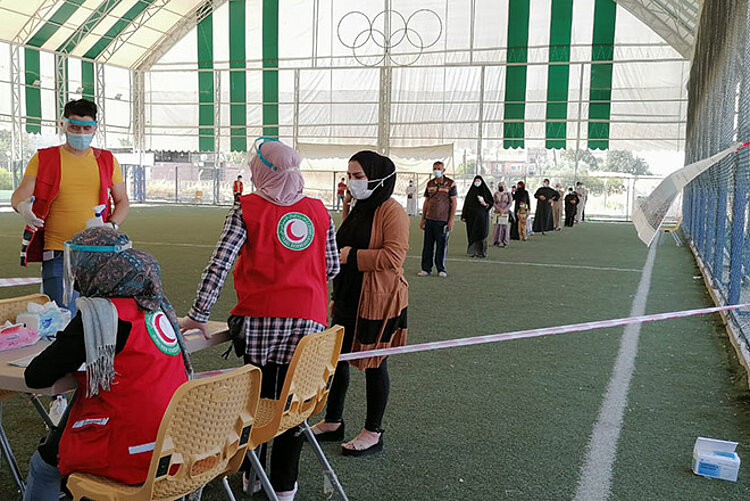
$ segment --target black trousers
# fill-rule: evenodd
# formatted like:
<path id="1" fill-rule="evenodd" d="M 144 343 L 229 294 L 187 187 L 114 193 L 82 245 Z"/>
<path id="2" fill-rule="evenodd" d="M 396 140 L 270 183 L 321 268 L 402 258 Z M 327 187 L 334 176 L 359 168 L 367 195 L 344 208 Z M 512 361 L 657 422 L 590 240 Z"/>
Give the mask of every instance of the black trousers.
<path id="1" fill-rule="evenodd" d="M 389 396 L 390 382 L 387 367 L 387 359 L 384 359 L 378 368 L 370 368 L 365 370 L 366 388 L 366 418 L 364 428 L 369 431 L 376 432 L 382 431 L 382 422 Z M 325 417 L 325 422 L 341 422 L 343 418 L 344 403 L 350 379 L 348 362 L 338 362 L 328 399 Z M 332 323 L 341 325 L 345 327 L 345 334 L 342 346 L 342 353 L 350 353 L 352 348 L 354 331 L 354 321 L 344 322 L 338 319 L 334 318 Z"/>
<path id="2" fill-rule="evenodd" d="M 565 226 L 568 227 L 573 227 L 576 213 L 575 209 L 571 211 L 566 211 L 565 214 Z"/>
<path id="3" fill-rule="evenodd" d="M 447 247 L 448 235 L 445 231 L 447 227 L 447 222 L 427 219 L 425 221 L 423 250 L 421 267 L 423 271 L 431 272 L 432 268 L 433 254 L 434 256 L 434 262 L 438 272 L 442 272 L 446 271 L 445 267 L 446 247 Z"/>
<path id="4" fill-rule="evenodd" d="M 298 476 L 298 468 L 301 451 L 304 441 L 304 436 L 300 427 L 293 427 L 274 439 L 271 454 L 270 480 L 275 492 L 292 491 Z M 262 373 L 261 392 L 261 398 L 278 399 L 282 389 L 288 368 L 288 364 L 267 363 L 267 365 L 260 367 Z M 266 465 L 266 455 L 267 443 L 261 447 L 260 460 L 262 464 Z M 251 470 L 250 464 L 246 458 L 241 469 L 247 472 Z M 250 363 L 247 356 L 245 356 L 245 363 Z"/>

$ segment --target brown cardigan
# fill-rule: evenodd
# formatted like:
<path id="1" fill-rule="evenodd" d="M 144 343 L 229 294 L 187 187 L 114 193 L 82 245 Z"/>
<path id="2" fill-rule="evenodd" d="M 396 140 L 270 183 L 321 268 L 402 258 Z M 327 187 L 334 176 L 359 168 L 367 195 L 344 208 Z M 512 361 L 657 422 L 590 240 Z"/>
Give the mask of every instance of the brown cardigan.
<path id="1" fill-rule="evenodd" d="M 362 344 L 358 339 L 356 329 L 352 348 L 352 352 L 364 351 L 406 345 L 407 328 L 400 328 L 395 331 L 389 340 L 385 342 L 381 339 L 387 320 L 399 316 L 408 304 L 408 284 L 405 280 L 403 266 L 409 245 L 409 219 L 403 207 L 391 197 L 375 209 L 370 242 L 368 248 L 357 250 L 358 269 L 363 272 L 363 279 L 357 319 L 383 320 L 378 341 L 372 344 Z M 384 356 L 351 361 L 350 364 L 361 370 L 378 367 L 385 357 Z"/>

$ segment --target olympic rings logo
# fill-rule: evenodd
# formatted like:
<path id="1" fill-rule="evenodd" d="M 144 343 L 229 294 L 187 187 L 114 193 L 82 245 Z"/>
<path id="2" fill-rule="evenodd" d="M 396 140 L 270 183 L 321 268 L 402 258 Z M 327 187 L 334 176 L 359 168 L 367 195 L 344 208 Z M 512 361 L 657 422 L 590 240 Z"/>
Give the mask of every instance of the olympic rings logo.
<path id="1" fill-rule="evenodd" d="M 425 50 L 435 45 L 442 37 L 443 25 L 440 16 L 432 9 L 418 9 L 407 18 L 395 10 L 382 10 L 371 19 L 362 11 L 352 11 L 344 15 L 340 20 L 337 27 L 337 36 L 342 45 L 351 50 L 356 61 L 363 66 L 378 66 L 387 61 L 398 66 L 408 66 L 415 63 L 422 55 Z M 394 48 L 400 48 L 402 53 L 394 53 Z M 387 24 L 391 25 L 386 29 Z"/>

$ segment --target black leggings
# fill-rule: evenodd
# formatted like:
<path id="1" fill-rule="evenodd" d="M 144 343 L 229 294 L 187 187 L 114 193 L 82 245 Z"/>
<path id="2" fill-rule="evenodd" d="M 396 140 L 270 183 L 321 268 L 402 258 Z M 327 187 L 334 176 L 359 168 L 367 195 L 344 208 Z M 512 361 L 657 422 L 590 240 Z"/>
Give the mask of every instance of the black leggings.
<path id="1" fill-rule="evenodd" d="M 387 367 L 387 359 L 384 359 L 378 368 L 369 368 L 365 370 L 366 386 L 366 412 L 365 429 L 374 432 L 380 432 L 383 418 L 389 397 L 390 382 Z M 325 417 L 325 422 L 342 422 L 345 399 L 350 379 L 348 362 L 338 362 L 328 399 Z M 354 322 L 343 322 L 335 321 L 333 322 L 345 326 L 345 334 L 342 347 L 342 353 L 350 353 L 353 344 Z"/>
<path id="2" fill-rule="evenodd" d="M 304 443 L 304 435 L 299 427 L 294 427 L 274 438 L 271 454 L 270 482 L 276 492 L 293 491 L 298 474 L 298 466 L 302 447 Z M 269 363 L 259 368 L 262 370 L 261 398 L 277 399 L 282 389 L 288 368 L 287 364 Z M 265 465 L 267 443 L 261 447 L 260 458 L 261 463 Z M 251 470 L 249 461 L 245 459 L 242 470 L 247 472 Z M 247 356 L 245 356 L 245 363 L 250 363 Z"/>

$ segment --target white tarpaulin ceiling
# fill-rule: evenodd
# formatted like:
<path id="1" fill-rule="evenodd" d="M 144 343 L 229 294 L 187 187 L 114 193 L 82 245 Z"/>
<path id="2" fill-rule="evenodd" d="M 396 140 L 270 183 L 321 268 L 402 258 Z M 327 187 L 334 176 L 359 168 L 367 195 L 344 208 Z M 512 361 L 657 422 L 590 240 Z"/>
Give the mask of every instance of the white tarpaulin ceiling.
<path id="1" fill-rule="evenodd" d="M 380 146 L 409 147 L 451 143 L 481 153 L 512 147 L 655 149 L 683 149 L 686 108 L 685 86 L 699 10 L 698 0 L 538 0 L 390 0 L 383 3 L 361 0 L 0 0 L 0 39 L 23 46 L 24 108 L 27 131 L 38 132 L 55 121 L 55 95 L 97 97 L 106 105 L 105 122 L 143 137 L 146 149 L 211 150 L 246 150 L 247 137 L 267 133 L 309 143 L 376 143 Z M 119 76 L 96 80 L 93 62 L 146 72 L 142 87 Z M 65 57 L 66 82 L 55 71 L 55 58 L 44 57 L 46 50 Z M 0 115 L 12 112 L 0 103 Z M 130 124 L 143 114 L 143 125 Z M 117 88 L 117 92 L 103 91 L 102 86 Z"/>

